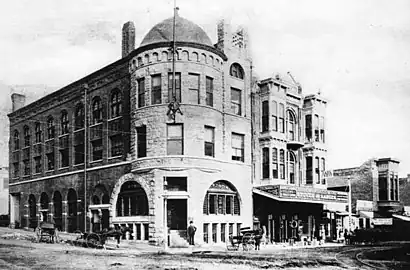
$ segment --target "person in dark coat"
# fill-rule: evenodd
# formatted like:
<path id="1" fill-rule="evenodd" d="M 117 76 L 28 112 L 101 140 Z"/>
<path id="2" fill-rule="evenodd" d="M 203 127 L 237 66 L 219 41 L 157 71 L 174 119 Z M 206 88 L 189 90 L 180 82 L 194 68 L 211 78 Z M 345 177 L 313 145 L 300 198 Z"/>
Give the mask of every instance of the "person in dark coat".
<path id="1" fill-rule="evenodd" d="M 190 220 L 190 225 L 188 227 L 187 231 L 188 235 L 189 245 L 194 245 L 194 236 L 197 229 L 194 225 L 192 220 L 191 222 Z"/>
<path id="2" fill-rule="evenodd" d="M 263 233 L 264 232 L 260 229 L 258 229 L 257 235 L 256 233 L 254 240 L 255 238 L 255 250 L 260 250 L 260 246 Z"/>

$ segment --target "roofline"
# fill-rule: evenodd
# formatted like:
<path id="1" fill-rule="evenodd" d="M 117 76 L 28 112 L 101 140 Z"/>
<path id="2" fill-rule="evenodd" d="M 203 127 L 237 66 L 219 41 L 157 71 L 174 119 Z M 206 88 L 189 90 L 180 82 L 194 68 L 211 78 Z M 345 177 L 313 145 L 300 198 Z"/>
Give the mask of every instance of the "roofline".
<path id="1" fill-rule="evenodd" d="M 127 55 L 126 57 L 120 59 L 87 75 L 59 89 L 28 104 L 23 107 L 22 107 L 15 111 L 8 114 L 6 115 L 10 118 L 13 117 L 17 114 L 44 101 L 44 100 L 57 96 L 62 93 L 77 86 L 85 83 L 94 77 L 113 68 L 114 67 L 118 66 L 129 60 Z"/>
<path id="2" fill-rule="evenodd" d="M 220 50 L 214 47 L 207 45 L 193 42 L 177 41 L 175 42 L 176 46 L 185 47 L 191 47 L 195 48 L 209 51 L 218 55 L 225 61 L 229 60 L 228 59 L 226 55 Z M 150 50 L 163 47 L 169 48 L 173 45 L 171 41 L 168 42 L 157 42 L 141 46 L 131 52 L 127 57 L 133 57 L 147 50 Z"/>

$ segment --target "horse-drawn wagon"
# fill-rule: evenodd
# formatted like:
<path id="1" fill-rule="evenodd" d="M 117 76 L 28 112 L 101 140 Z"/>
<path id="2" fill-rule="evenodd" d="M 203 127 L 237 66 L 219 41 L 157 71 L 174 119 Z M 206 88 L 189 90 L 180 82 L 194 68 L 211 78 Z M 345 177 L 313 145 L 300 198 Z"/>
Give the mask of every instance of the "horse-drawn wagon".
<path id="1" fill-rule="evenodd" d="M 231 234 L 230 233 L 227 243 L 227 249 L 230 251 L 237 251 L 242 246 L 243 251 L 249 251 L 255 249 L 258 239 L 258 237 L 261 237 L 261 233 L 260 230 L 251 230 L 250 227 L 240 228 L 240 232 L 237 233 L 239 234 L 235 236 Z"/>
<path id="2" fill-rule="evenodd" d="M 35 230 L 36 238 L 37 242 L 41 242 L 41 241 L 46 239 L 48 242 L 53 243 L 58 242 L 58 230 L 54 223 L 42 221 L 39 225 Z"/>

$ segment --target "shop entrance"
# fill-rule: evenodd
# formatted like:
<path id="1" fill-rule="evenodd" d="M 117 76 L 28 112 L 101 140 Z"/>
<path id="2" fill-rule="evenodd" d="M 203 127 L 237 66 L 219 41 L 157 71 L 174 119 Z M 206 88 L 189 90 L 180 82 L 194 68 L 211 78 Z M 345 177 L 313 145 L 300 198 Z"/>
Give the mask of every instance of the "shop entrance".
<path id="1" fill-rule="evenodd" d="M 187 228 L 187 199 L 168 199 L 167 202 L 167 225 L 168 229 L 173 230 L 186 230 Z"/>

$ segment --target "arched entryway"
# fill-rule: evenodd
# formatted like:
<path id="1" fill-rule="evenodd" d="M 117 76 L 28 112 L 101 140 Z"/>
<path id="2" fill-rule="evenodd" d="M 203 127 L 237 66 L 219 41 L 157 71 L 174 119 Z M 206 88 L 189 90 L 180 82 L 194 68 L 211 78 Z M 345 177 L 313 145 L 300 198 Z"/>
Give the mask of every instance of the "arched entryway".
<path id="1" fill-rule="evenodd" d="M 29 213 L 29 225 L 28 223 L 29 228 L 36 228 L 37 226 L 37 218 L 36 203 L 36 199 L 34 195 L 30 193 L 28 201 Z"/>
<path id="2" fill-rule="evenodd" d="M 89 208 L 91 215 L 91 227 L 93 232 L 98 232 L 105 229 L 109 229 L 109 215 L 110 201 L 108 193 L 104 185 L 98 184 L 94 189 Z"/>
<path id="3" fill-rule="evenodd" d="M 68 211 L 67 215 L 68 227 L 68 232 L 73 232 L 78 229 L 77 222 L 77 195 L 75 190 L 73 189 L 69 189 L 67 196 L 67 201 Z"/>
<path id="4" fill-rule="evenodd" d="M 135 179 L 133 174 L 127 174 L 119 179 L 113 190 L 113 193 L 110 199 L 112 222 L 113 225 L 118 225 L 124 227 L 128 227 L 131 231 L 130 233 L 126 233 L 123 235 L 123 239 L 130 240 L 149 240 L 149 225 L 152 219 L 149 215 L 149 208 L 148 197 L 146 191 L 148 187 L 147 186 L 143 186 L 144 182 L 140 182 L 136 179 Z M 104 201 L 109 198 L 103 198 Z"/>
<path id="5" fill-rule="evenodd" d="M 40 222 L 43 221 L 48 221 L 49 203 L 49 198 L 47 194 L 48 193 L 42 192 L 40 198 L 40 210 L 39 208 L 40 216 Z"/>
<path id="6" fill-rule="evenodd" d="M 55 191 L 53 197 L 54 214 L 53 212 L 54 220 L 54 222 L 57 228 L 61 231 L 62 229 L 62 197 L 60 192 L 59 191 Z"/>

